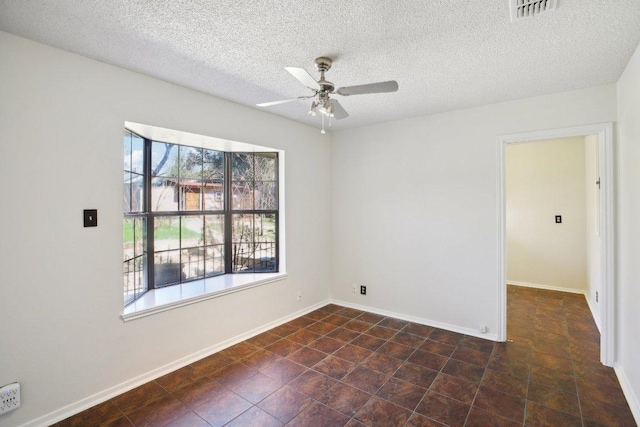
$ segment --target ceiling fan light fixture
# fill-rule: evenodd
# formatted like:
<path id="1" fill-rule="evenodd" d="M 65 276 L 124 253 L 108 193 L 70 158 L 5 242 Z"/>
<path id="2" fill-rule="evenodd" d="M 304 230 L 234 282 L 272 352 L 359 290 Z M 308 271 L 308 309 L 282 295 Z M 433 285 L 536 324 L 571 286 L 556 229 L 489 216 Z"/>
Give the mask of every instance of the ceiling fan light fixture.
<path id="1" fill-rule="evenodd" d="M 308 113 L 309 115 L 314 116 L 316 115 L 316 113 L 318 105 L 316 101 L 313 101 L 311 104 L 310 109 Z"/>
<path id="2" fill-rule="evenodd" d="M 328 116 L 332 116 L 333 114 L 334 108 L 332 103 L 330 99 L 329 98 L 325 99 L 327 100 L 321 101 L 322 103 L 320 107 L 320 112 L 325 115 Z"/>

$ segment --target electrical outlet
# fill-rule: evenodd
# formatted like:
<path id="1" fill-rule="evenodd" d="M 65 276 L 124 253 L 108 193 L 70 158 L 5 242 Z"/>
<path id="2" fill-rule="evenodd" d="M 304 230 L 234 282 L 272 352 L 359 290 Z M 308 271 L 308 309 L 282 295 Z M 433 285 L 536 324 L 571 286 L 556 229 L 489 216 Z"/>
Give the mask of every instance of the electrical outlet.
<path id="1" fill-rule="evenodd" d="M 366 295 L 366 286 L 360 286 L 360 294 L 362 295 Z"/>
<path id="2" fill-rule="evenodd" d="M 353 284 L 352 291 L 353 293 L 357 293 L 358 292 L 357 290 L 358 286 L 355 284 Z"/>
<path id="3" fill-rule="evenodd" d="M 597 290 L 595 293 L 595 297 L 596 303 L 597 303 L 599 299 L 599 295 Z"/>
<path id="4" fill-rule="evenodd" d="M 21 406 L 20 395 L 20 387 L 19 383 L 15 382 L 16 383 L 9 384 L 0 388 L 0 414 L 6 413 L 15 410 Z"/>
<path id="5" fill-rule="evenodd" d="M 297 301 L 300 301 L 302 298 L 302 291 L 298 291 L 297 296 Z"/>
<path id="6" fill-rule="evenodd" d="M 482 333 L 487 333 L 487 326 L 485 324 L 481 323 L 479 325 L 479 331 Z"/>

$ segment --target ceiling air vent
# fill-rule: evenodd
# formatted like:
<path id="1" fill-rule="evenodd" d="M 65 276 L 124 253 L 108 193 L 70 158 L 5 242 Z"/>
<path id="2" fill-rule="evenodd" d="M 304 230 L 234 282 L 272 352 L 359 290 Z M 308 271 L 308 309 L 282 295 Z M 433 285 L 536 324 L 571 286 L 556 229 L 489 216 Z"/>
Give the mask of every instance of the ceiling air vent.
<path id="1" fill-rule="evenodd" d="M 532 17 L 548 11 L 554 10 L 557 4 L 557 0 L 509 0 L 510 4 L 510 8 L 511 20 L 512 22 L 526 18 Z"/>

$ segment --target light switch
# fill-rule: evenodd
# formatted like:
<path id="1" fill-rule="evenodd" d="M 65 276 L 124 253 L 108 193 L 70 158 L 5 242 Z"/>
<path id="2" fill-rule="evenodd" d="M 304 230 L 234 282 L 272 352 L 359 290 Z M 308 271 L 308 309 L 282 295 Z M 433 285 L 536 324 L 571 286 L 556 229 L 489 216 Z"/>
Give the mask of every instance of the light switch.
<path id="1" fill-rule="evenodd" d="M 96 227 L 97 225 L 97 209 L 88 209 L 84 210 L 84 227 Z"/>

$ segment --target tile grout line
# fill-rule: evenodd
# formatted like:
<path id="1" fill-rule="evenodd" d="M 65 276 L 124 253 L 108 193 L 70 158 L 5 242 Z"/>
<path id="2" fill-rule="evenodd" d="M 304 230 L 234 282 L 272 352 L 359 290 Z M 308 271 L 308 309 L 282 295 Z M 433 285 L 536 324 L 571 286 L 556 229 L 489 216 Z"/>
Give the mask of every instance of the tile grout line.
<path id="1" fill-rule="evenodd" d="M 470 415 L 473 408 L 479 392 L 483 381 L 489 367 L 488 366 L 492 357 L 494 352 L 495 352 L 496 347 L 494 344 L 494 346 L 491 353 L 489 361 L 485 367 L 483 374 L 478 385 L 478 389 L 477 389 L 473 399 L 466 417 L 463 426 L 467 424 Z"/>

